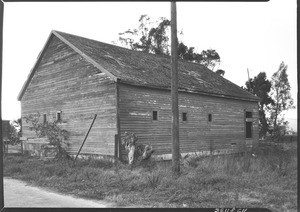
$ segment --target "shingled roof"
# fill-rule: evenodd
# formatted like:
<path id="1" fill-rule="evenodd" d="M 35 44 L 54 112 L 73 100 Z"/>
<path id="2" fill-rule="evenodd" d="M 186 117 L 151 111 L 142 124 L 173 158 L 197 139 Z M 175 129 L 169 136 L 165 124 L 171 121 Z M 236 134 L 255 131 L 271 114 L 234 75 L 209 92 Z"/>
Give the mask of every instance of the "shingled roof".
<path id="1" fill-rule="evenodd" d="M 113 45 L 57 31 L 52 31 L 47 42 L 48 42 L 53 35 L 57 37 L 94 65 L 113 79 L 122 83 L 130 84 L 138 86 L 142 86 L 166 89 L 171 89 L 171 68 L 170 57 L 152 54 L 131 50 Z M 222 77 L 200 64 L 179 60 L 178 62 L 179 90 L 192 93 L 197 93 L 216 96 L 254 101 L 259 101 L 259 98 L 244 90 L 238 86 Z M 18 97 L 19 101 L 22 97 L 30 80 L 30 76 L 29 76 Z M 30 74 L 33 75 L 35 67 L 34 67 Z"/>

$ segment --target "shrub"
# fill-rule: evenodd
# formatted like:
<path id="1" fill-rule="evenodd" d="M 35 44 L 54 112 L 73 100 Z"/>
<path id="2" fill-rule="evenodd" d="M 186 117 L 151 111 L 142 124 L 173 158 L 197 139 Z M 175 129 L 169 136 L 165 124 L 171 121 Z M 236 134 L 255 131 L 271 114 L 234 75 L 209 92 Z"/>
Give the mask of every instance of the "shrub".
<path id="1" fill-rule="evenodd" d="M 138 165 L 142 162 L 140 161 L 149 160 L 154 151 L 151 145 L 147 144 L 140 143 L 140 142 L 137 136 L 133 133 L 129 132 L 125 132 L 122 136 L 121 141 L 123 146 L 127 152 L 128 156 L 128 161 L 130 165 L 134 165 L 132 164 Z"/>
<path id="2" fill-rule="evenodd" d="M 49 140 L 49 145 L 56 147 L 58 152 L 57 153 L 55 157 L 58 159 L 70 158 L 69 154 L 67 152 L 63 147 L 63 145 L 69 146 L 67 145 L 70 145 L 64 141 L 67 140 L 69 136 L 69 132 L 65 130 L 60 128 L 57 124 L 57 121 L 51 122 L 46 121 L 45 123 L 41 123 L 39 122 L 40 116 L 39 112 L 35 114 L 30 114 L 29 116 L 25 116 L 24 118 L 26 122 L 30 124 L 30 125 L 29 129 L 35 131 L 36 135 L 40 138 L 43 137 L 47 137 Z"/>
<path id="3" fill-rule="evenodd" d="M 20 166 L 10 166 L 12 167 L 8 167 L 6 170 L 5 168 L 5 173 L 9 176 L 17 174 L 22 172 L 22 170 Z"/>
<path id="4" fill-rule="evenodd" d="M 199 157 L 198 157 L 195 155 L 188 155 L 190 154 L 186 155 L 183 159 L 182 157 L 182 164 L 185 166 L 196 168 L 198 165 Z"/>
<path id="5" fill-rule="evenodd" d="M 152 173 L 148 175 L 147 174 L 147 179 L 149 186 L 153 189 L 154 189 L 160 184 L 161 178 L 160 173 L 152 172 L 154 173 Z"/>
<path id="6" fill-rule="evenodd" d="M 140 166 L 142 167 L 144 171 L 148 171 L 149 172 L 155 170 L 157 167 L 157 162 L 150 159 L 148 160 L 144 160 L 140 162 L 139 166 Z"/>
<path id="7" fill-rule="evenodd" d="M 43 175 L 49 177 L 54 176 L 55 171 L 55 167 L 52 165 L 48 166 L 45 166 L 44 169 Z"/>

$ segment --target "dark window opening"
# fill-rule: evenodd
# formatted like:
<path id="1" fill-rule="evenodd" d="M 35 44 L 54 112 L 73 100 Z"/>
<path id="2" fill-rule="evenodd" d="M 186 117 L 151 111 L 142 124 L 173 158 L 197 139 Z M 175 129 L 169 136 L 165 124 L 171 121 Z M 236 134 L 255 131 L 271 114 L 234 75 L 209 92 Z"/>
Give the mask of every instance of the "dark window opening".
<path id="1" fill-rule="evenodd" d="M 208 121 L 211 122 L 212 120 L 212 114 L 208 114 Z"/>
<path id="2" fill-rule="evenodd" d="M 246 138 L 252 138 L 252 122 L 246 122 Z"/>
<path id="3" fill-rule="evenodd" d="M 61 122 L 61 111 L 60 111 L 58 112 L 57 113 L 57 117 L 56 117 L 58 122 Z"/>
<path id="4" fill-rule="evenodd" d="M 182 121 L 187 121 L 187 113 L 185 112 L 183 113 L 182 114 Z"/>
<path id="5" fill-rule="evenodd" d="M 158 120 L 158 112 L 157 111 L 153 111 L 153 120 Z"/>
<path id="6" fill-rule="evenodd" d="M 47 115 L 45 114 L 43 114 L 43 123 L 45 124 L 47 121 Z"/>
<path id="7" fill-rule="evenodd" d="M 252 118 L 252 112 L 250 112 L 246 111 L 246 118 Z"/>

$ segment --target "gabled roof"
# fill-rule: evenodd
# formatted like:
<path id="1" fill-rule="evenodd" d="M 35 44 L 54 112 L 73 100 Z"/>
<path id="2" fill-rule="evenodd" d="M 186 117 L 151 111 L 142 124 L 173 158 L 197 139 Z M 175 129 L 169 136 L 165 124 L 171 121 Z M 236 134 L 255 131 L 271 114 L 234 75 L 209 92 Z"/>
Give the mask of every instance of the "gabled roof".
<path id="1" fill-rule="evenodd" d="M 157 55 L 131 50 L 113 45 L 61 32 L 57 31 L 52 31 L 35 65 L 29 75 L 17 99 L 21 100 L 29 83 L 42 56 L 52 37 L 55 36 L 66 44 L 92 64 L 115 81 L 119 81 L 123 83 L 139 86 L 151 87 L 165 89 L 171 89 L 171 60 L 169 56 L 165 56 Z M 252 101 L 259 101 L 259 98 L 246 91 L 200 64 L 179 60 L 178 67 L 179 91 L 184 91 L 192 93 L 198 93 L 208 95 Z"/>

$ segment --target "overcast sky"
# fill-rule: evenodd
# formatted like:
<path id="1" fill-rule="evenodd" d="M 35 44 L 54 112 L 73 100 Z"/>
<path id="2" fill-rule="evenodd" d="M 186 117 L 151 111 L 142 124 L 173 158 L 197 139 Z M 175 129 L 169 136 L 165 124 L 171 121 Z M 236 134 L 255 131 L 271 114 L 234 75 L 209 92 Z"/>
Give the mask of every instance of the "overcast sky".
<path id="1" fill-rule="evenodd" d="M 240 86 L 244 85 L 248 77 L 247 67 L 250 71 L 250 77 L 254 77 L 260 72 L 266 72 L 268 80 L 277 69 L 283 60 L 288 66 L 288 72 L 292 96 L 297 104 L 297 60 L 296 53 L 297 49 L 296 24 L 296 0 L 271 0 L 267 2 L 243 2 L 239 3 L 233 2 L 187 2 L 177 2 L 177 30 L 183 30 L 183 42 L 189 46 L 194 46 L 198 52 L 211 48 L 216 50 L 221 58 L 221 64 L 218 68 L 225 70 L 225 78 Z M 16 99 L 38 55 L 52 30 L 57 30 L 109 43 L 118 39 L 118 33 L 138 26 L 138 19 L 144 13 L 155 19 L 161 17 L 170 18 L 170 2 L 132 2 L 128 3 L 118 2 L 66 2 L 62 3 L 44 2 L 37 3 L 31 2 L 9 2 L 4 5 L 3 63 L 2 100 L 2 118 L 11 120 L 19 118 L 21 113 L 20 104 Z M 295 109 L 285 114 L 288 119 L 298 117 Z"/>

